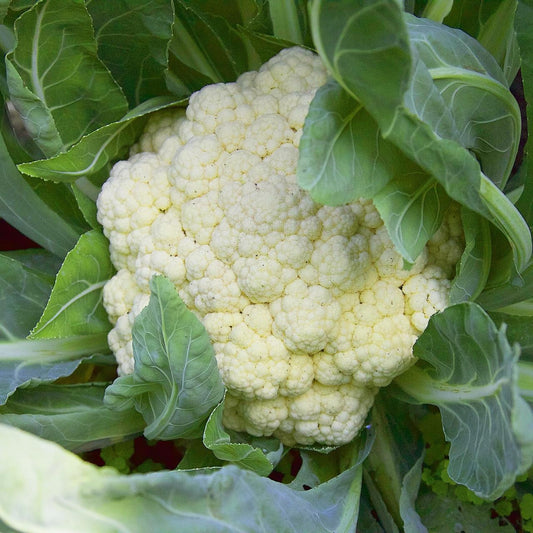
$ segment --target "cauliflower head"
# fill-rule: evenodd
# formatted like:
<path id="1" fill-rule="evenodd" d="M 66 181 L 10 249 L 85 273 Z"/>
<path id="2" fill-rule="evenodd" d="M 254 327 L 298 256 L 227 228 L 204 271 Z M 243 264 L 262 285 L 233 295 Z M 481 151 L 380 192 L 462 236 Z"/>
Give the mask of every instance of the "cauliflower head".
<path id="1" fill-rule="evenodd" d="M 224 423 L 229 428 L 258 436 L 273 435 L 288 445 L 318 443 L 338 446 L 351 440 L 361 428 L 377 391 L 413 363 L 412 346 L 432 314 L 446 307 L 451 276 L 462 249 L 460 220 L 453 209 L 410 271 L 405 269 L 371 200 L 361 200 L 338 207 L 317 205 L 298 185 L 296 175 L 299 142 L 309 105 L 317 89 L 326 82 L 327 73 L 318 56 L 299 47 L 283 50 L 257 71 L 243 74 L 236 82 L 207 86 L 191 96 L 187 110 L 163 111 L 153 117 L 127 160 L 116 163 L 98 198 L 98 218 L 110 243 L 111 258 L 119 272 L 104 287 L 104 304 L 114 326 L 108 337 L 122 375 L 133 372 L 131 324 L 149 300 L 149 281 L 154 274 L 162 274 L 173 282 L 185 304 L 201 319 L 213 343 L 220 373 L 227 389 Z"/>

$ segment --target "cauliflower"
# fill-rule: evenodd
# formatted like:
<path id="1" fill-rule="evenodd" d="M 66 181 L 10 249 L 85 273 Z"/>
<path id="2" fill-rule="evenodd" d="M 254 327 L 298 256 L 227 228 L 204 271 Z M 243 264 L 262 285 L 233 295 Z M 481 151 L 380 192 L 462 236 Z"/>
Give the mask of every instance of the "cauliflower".
<path id="1" fill-rule="evenodd" d="M 133 372 L 131 329 L 135 317 L 148 302 L 150 278 L 159 273 L 172 280 L 185 304 L 201 319 L 213 343 L 219 370 L 227 390 L 224 418 L 226 427 L 258 436 L 273 435 L 288 445 L 318 443 L 336 446 L 350 441 L 361 428 L 377 391 L 413 363 L 412 347 L 432 314 L 446 307 L 451 275 L 462 250 L 460 222 L 454 209 L 411 269 L 405 269 L 372 202 L 364 199 L 338 207 L 317 205 L 298 185 L 296 175 L 299 142 L 307 110 L 316 90 L 326 82 L 326 71 L 317 55 L 298 47 L 281 51 L 257 71 L 244 74 L 235 82 L 208 86 L 191 96 L 187 109 L 155 114 L 127 161 L 116 163 L 98 198 L 98 218 L 110 243 L 110 253 L 118 272 L 104 287 L 104 304 L 114 325 L 108 340 L 117 359 L 120 375 Z"/>

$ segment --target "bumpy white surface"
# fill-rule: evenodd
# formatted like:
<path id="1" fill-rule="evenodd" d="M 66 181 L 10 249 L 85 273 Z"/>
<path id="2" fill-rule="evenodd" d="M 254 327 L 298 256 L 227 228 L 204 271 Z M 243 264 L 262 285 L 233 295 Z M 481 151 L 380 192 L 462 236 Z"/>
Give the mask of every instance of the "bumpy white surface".
<path id="1" fill-rule="evenodd" d="M 122 374 L 133 372 L 131 328 L 134 319 L 148 302 L 150 277 L 160 273 L 172 280 L 185 303 L 201 319 L 213 341 L 220 373 L 228 391 L 225 413 L 225 426 L 256 435 L 274 435 L 289 445 L 319 443 L 337 445 L 350 441 L 362 426 L 378 387 L 384 386 L 413 363 L 412 346 L 432 314 L 446 306 L 450 278 L 461 251 L 461 225 L 453 211 L 411 270 L 403 270 L 403 260 L 396 251 L 373 204 L 365 199 L 342 207 L 319 206 L 298 187 L 296 177 L 298 145 L 308 107 L 317 88 L 326 82 L 326 73 L 317 55 L 299 48 L 284 50 L 256 72 L 245 73 L 234 83 L 211 85 L 194 94 L 186 111 L 161 112 L 152 119 L 140 141 L 133 147 L 130 159 L 116 164 L 98 199 L 98 217 L 110 242 L 111 257 L 119 273 L 104 288 L 104 302 L 114 327 L 108 338 Z"/>

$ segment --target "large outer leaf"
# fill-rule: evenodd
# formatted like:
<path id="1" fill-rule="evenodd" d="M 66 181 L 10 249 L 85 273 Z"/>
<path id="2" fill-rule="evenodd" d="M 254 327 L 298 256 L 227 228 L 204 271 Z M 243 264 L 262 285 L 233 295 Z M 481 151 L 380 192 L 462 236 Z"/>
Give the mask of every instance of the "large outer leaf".
<path id="1" fill-rule="evenodd" d="M 4 404 L 9 396 L 20 386 L 30 383 L 49 382 L 71 374 L 77 367 L 83 358 L 98 353 L 108 353 L 107 338 L 106 333 L 95 333 L 97 334 L 73 336 L 56 339 L 37 339 L 21 340 L 10 342 L 0 342 L 0 405 Z"/>
<path id="2" fill-rule="evenodd" d="M 0 452 L 3 459 L 0 465 L 0 520 L 20 532 L 57 531 L 139 533 L 156 529 L 161 532 L 177 531 L 191 533 L 211 532 L 216 533 L 252 532 L 279 533 L 319 532 L 352 533 L 356 525 L 361 483 L 361 467 L 356 465 L 329 481 L 307 491 L 297 490 L 232 465 L 221 468 L 190 471 L 167 471 L 136 475 L 121 475 L 109 468 L 99 468 L 80 459 L 57 445 L 5 425 L 0 425 Z"/>
<path id="3" fill-rule="evenodd" d="M 478 297 L 485 286 L 490 272 L 492 255 L 491 237 L 489 221 L 464 207 L 461 212 L 465 238 L 465 248 L 457 268 L 456 276 L 452 282 L 449 297 L 450 304 L 473 300 Z"/>
<path id="4" fill-rule="evenodd" d="M 142 131 L 149 114 L 169 106 L 180 104 L 170 97 L 159 97 L 145 102 L 127 114 L 118 121 L 113 122 L 94 131 L 85 136 L 67 151 L 48 159 L 29 162 L 18 165 L 19 170 L 31 176 L 57 181 L 71 182 L 85 176 L 89 176 L 96 173 L 108 163 L 116 159 L 122 152 L 124 148 L 132 145 Z"/>
<path id="5" fill-rule="evenodd" d="M 75 143 L 84 135 L 124 115 L 127 110 L 127 103 L 121 90 L 97 56 L 91 21 L 83 1 L 77 0 L 43 0 L 19 17 L 15 25 L 17 44 L 6 60 L 9 90 L 12 102 L 23 117 L 26 126 L 35 141 L 47 156 L 52 156 Z"/>
<path id="6" fill-rule="evenodd" d="M 380 135 L 377 123 L 358 101 L 354 100 L 335 80 L 331 80 L 318 90 L 311 104 L 305 121 L 304 132 L 299 147 L 298 175 L 300 186 L 311 191 L 315 201 L 329 205 L 339 205 L 361 197 L 372 197 L 388 183 L 403 167 L 403 154 L 393 144 L 386 141 Z"/>
<path id="7" fill-rule="evenodd" d="M 107 446 L 141 434 L 145 424 L 141 415 L 134 409 L 124 412 L 115 411 L 104 405 L 103 400 L 106 383 L 84 383 L 73 385 L 42 384 L 37 387 L 19 389 L 9 399 L 6 405 L 0 407 L 0 423 L 15 426 L 43 438 L 56 442 L 62 446 L 78 453 Z"/>
<path id="8" fill-rule="evenodd" d="M 414 347 L 414 354 L 429 364 L 423 367 L 415 366 L 394 381 L 404 392 L 408 401 L 438 405 L 441 412 L 446 439 L 451 442 L 448 474 L 454 481 L 465 485 L 482 497 L 492 499 L 498 498 L 533 461 L 533 415 L 518 393 L 517 376 L 518 347 L 509 345 L 505 335 L 505 328 L 497 329 L 488 315 L 476 304 L 465 303 L 452 306 L 432 317 L 426 330 L 419 338 Z"/>
<path id="9" fill-rule="evenodd" d="M 484 47 L 496 58 L 504 73 L 509 86 L 513 80 L 520 66 L 520 56 L 517 46 L 513 25 L 515 19 L 517 0 L 469 0 L 460 2 L 452 2 L 451 10 L 443 22 L 448 26 L 460 28 L 479 40 Z"/>
<path id="10" fill-rule="evenodd" d="M 425 527 L 425 532 L 438 533 L 450 533 L 451 523 L 456 531 L 473 532 L 516 533 L 516 529 L 510 524 L 506 524 L 497 517 L 493 518 L 493 503 L 478 504 L 462 501 L 446 496 L 438 495 L 428 488 L 423 486 L 420 494 L 416 502 L 416 508 L 420 515 Z"/>
<path id="11" fill-rule="evenodd" d="M 106 332 L 110 329 L 110 325 L 107 314 L 102 304 L 102 290 L 105 283 L 112 277 L 114 270 L 109 257 L 107 240 L 99 231 L 93 230 L 82 235 L 73 250 L 68 253 L 62 266 L 57 275 L 53 289 L 46 307 L 39 321 L 31 332 L 31 338 L 64 337 L 71 335 Z"/>
<path id="12" fill-rule="evenodd" d="M 40 317 L 48 299 L 54 278 L 27 267 L 22 263 L 0 253 L 0 339 L 13 339 L 26 337 Z"/>
<path id="13" fill-rule="evenodd" d="M 0 216 L 32 240 L 60 257 L 64 257 L 75 244 L 82 230 L 67 221 L 47 204 L 24 179 L 17 169 L 8 152 L 2 136 L 0 136 Z"/>
<path id="14" fill-rule="evenodd" d="M 533 262 L 522 272 L 519 280 L 512 280 L 508 283 L 487 289 L 478 297 L 477 302 L 483 307 L 490 310 L 495 310 L 521 302 L 529 298 L 533 298 Z"/>
<path id="15" fill-rule="evenodd" d="M 533 22 L 533 0 L 521 0 L 519 3 L 515 23 L 518 42 L 520 47 L 521 63 L 521 74 L 526 102 L 530 103 L 526 109 L 528 124 L 530 128 L 533 123 L 533 107 L 530 102 L 533 102 L 533 36 L 531 29 Z M 525 147 L 525 156 L 524 167 L 526 174 L 525 184 L 523 194 L 517 204 L 533 231 L 533 166 L 530 161 L 533 150 L 533 135 L 529 135 Z"/>
<path id="16" fill-rule="evenodd" d="M 143 415 L 148 425 L 145 430 L 146 438 L 173 439 L 183 437 L 196 437 L 201 435 L 205 421 L 213 409 L 222 399 L 224 390 L 209 337 L 202 324 L 180 299 L 174 286 L 169 280 L 161 276 L 156 276 L 149 282 L 152 293 L 149 304 L 135 319 L 133 327 L 133 349 L 135 361 L 134 373 L 117 379 L 106 391 L 106 400 L 110 406 L 119 409 L 127 408 L 132 405 Z"/>
<path id="17" fill-rule="evenodd" d="M 518 270 L 523 269 L 531 255 L 531 236 L 526 224 L 512 204 L 494 184 L 504 185 L 518 146 L 519 110 L 512 96 L 507 92 L 503 75 L 493 78 L 498 69 L 495 60 L 474 40 L 461 33 L 403 13 L 401 2 L 395 0 L 367 1 L 317 1 L 312 4 L 311 17 L 315 44 L 336 80 L 356 99 L 361 102 L 377 122 L 384 137 L 392 142 L 444 187 L 448 195 L 490 220 L 504 233 L 512 244 Z M 504 150 L 495 162 L 492 151 L 485 151 L 485 146 L 501 146 L 499 126 L 505 125 L 505 132 L 514 131 L 514 139 L 504 140 Z M 476 98 L 498 99 L 498 105 L 480 109 Z M 466 109 L 459 103 L 464 95 L 473 108 Z M 472 152 L 481 160 L 482 171 Z M 416 35 L 422 33 L 431 44 Z M 460 61 L 449 64 L 450 57 Z M 454 84 L 456 91 L 447 91 Z M 411 43 L 410 32 L 415 36 Z"/>
<path id="18" fill-rule="evenodd" d="M 208 2 L 193 2 L 182 0 L 176 0 L 176 15 L 174 36 L 170 46 L 171 55 L 188 68 L 192 69 L 212 82 L 234 81 L 237 77 L 248 69 L 249 61 L 247 47 L 240 34 L 224 17 L 214 14 Z M 174 74 L 180 79 L 179 68 Z"/>
<path id="19" fill-rule="evenodd" d="M 171 0 L 115 0 L 111 3 L 107 0 L 89 0 L 86 5 L 93 20 L 99 56 L 109 69 L 122 88 L 132 108 L 152 97 L 167 94 L 164 75 L 167 65 L 167 53 L 168 43 L 172 35 L 173 11 L 173 4 Z"/>

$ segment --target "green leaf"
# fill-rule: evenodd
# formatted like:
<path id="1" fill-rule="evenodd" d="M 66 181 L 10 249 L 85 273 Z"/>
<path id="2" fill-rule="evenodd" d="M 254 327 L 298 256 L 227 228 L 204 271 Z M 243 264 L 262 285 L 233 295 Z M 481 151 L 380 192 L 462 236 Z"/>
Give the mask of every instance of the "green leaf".
<path id="1" fill-rule="evenodd" d="M 442 22 L 444 19 L 450 12 L 453 6 L 453 0 L 428 0 L 424 9 L 422 13 L 422 17 L 432 20 L 436 22 Z"/>
<path id="2" fill-rule="evenodd" d="M 434 494 L 429 488 L 422 486 L 420 494 L 416 502 L 416 508 L 426 528 L 432 533 L 450 533 L 452 526 L 456 531 L 473 532 L 484 532 L 515 533 L 516 529 L 511 524 L 502 524 L 498 518 L 491 518 L 494 504 L 490 503 L 479 505 L 463 501 L 458 501 L 456 498 Z"/>
<path id="3" fill-rule="evenodd" d="M 16 46 L 7 56 L 8 84 L 12 102 L 22 116 L 26 127 L 45 155 L 52 156 L 74 144 L 84 135 L 124 115 L 127 109 L 127 103 L 121 90 L 97 56 L 91 20 L 84 3 L 78 0 L 44 0 L 36 4 L 17 19 L 15 24 Z"/>
<path id="4" fill-rule="evenodd" d="M 174 36 L 170 45 L 170 51 L 177 59 L 187 67 L 196 71 L 213 82 L 235 81 L 240 74 L 248 70 L 248 56 L 246 44 L 236 30 L 224 17 L 214 14 L 209 8 L 209 2 L 204 3 L 194 3 L 181 0 L 177 0 Z M 176 72 L 178 79 L 180 73 Z"/>
<path id="5" fill-rule="evenodd" d="M 422 454 L 402 480 L 402 487 L 399 501 L 400 513 L 402 518 L 405 531 L 423 533 L 427 533 L 427 530 L 416 510 L 415 503 L 416 502 L 420 486 L 423 461 L 424 458 Z"/>
<path id="6" fill-rule="evenodd" d="M 101 231 L 101 227 L 97 219 L 97 209 L 95 199 L 90 198 L 79 186 L 85 178 L 80 178 L 79 180 L 71 185 L 72 191 L 75 197 L 79 209 L 82 213 L 86 221 L 92 229 Z M 86 183 L 90 183 L 87 179 Z"/>
<path id="7" fill-rule="evenodd" d="M 299 448 L 298 452 L 301 458 L 302 463 L 295 477 L 289 484 L 290 487 L 300 490 L 307 490 L 315 487 L 334 478 L 340 473 L 348 469 L 355 464 L 363 464 L 370 452 L 375 441 L 375 433 L 371 427 L 368 427 L 349 443 L 339 447 L 333 448 L 326 452 L 322 449 L 315 451 Z"/>
<path id="8" fill-rule="evenodd" d="M 366 533 L 392 533 L 392 531 L 398 531 L 390 529 L 386 531 L 379 522 L 376 517 L 376 512 L 371 503 L 365 486 L 363 483 L 363 489 L 361 493 L 359 515 L 357 525 L 358 529 Z"/>
<path id="9" fill-rule="evenodd" d="M 78 206 L 71 188 L 68 184 L 60 183 L 54 183 L 50 181 L 38 180 L 27 177 L 24 177 L 29 185 L 37 194 L 52 210 L 58 214 L 81 234 L 89 229 L 89 227 Z"/>
<path id="10" fill-rule="evenodd" d="M 496 1 L 476 0 L 470 0 L 461 2 L 452 2 L 452 9 L 443 22 L 449 26 L 461 29 L 477 39 L 497 60 L 504 73 L 509 85 L 515 77 L 520 64 L 520 56 L 517 48 L 513 25 L 517 4 L 516 0 L 500 0 Z"/>
<path id="11" fill-rule="evenodd" d="M 497 187 L 505 185 L 515 157 L 520 135 L 520 113 L 516 102 L 506 87 L 506 80 L 493 57 L 477 42 L 461 32 L 404 13 L 400 2 L 393 0 L 374 2 L 326 2 L 318 0 L 312 4 L 311 19 L 314 41 L 321 56 L 335 78 L 376 120 L 383 136 L 402 150 L 404 154 L 437 180 L 449 196 L 491 221 L 503 232 L 511 243 L 518 270 L 522 270 L 531 256 L 531 235 L 524 221 L 514 206 Z M 480 99 L 490 105 L 479 105 Z"/>
<path id="12" fill-rule="evenodd" d="M 99 57 L 109 69 L 123 90 L 132 108 L 148 99 L 168 93 L 165 83 L 164 72 L 167 67 L 167 53 L 168 43 L 172 36 L 173 5 L 171 0 L 123 0 L 111 2 L 104 0 L 90 0 L 86 5 L 93 21 Z"/>
<path id="13" fill-rule="evenodd" d="M 415 343 L 414 355 L 428 364 L 415 366 L 394 380 L 410 402 L 436 404 L 441 412 L 445 437 L 450 443 L 448 475 L 457 483 L 464 484 L 479 496 L 492 500 L 500 496 L 533 461 L 533 416 L 518 395 L 517 376 L 518 346 L 511 347 L 505 336 L 505 328 L 498 329 L 487 314 L 475 303 L 462 303 L 450 307 L 432 317 L 427 328 Z"/>
<path id="14" fill-rule="evenodd" d="M 26 268 L 37 272 L 41 275 L 49 278 L 53 281 L 54 278 L 62 263 L 62 259 L 48 251 L 41 248 L 30 248 L 28 249 L 5 251 L 1 252 L 3 257 L 7 257 L 16 261 L 23 265 Z"/>
<path id="15" fill-rule="evenodd" d="M 109 257 L 107 240 L 99 231 L 93 230 L 82 235 L 73 250 L 68 253 L 62 266 L 58 273 L 50 298 L 39 321 L 31 332 L 31 338 L 41 338 L 64 337 L 72 335 L 105 332 L 109 331 L 110 325 L 107 314 L 102 304 L 102 288 L 115 272 Z"/>
<path id="16" fill-rule="evenodd" d="M 222 399 L 224 388 L 217 367 L 213 349 L 209 337 L 202 324 L 180 299 L 172 283 L 162 276 L 156 276 L 150 281 L 151 295 L 149 304 L 135 319 L 132 332 L 135 367 L 133 374 L 120 377 L 106 391 L 106 401 L 112 408 L 123 409 L 133 405 L 143 416 L 148 424 L 144 433 L 147 438 L 167 440 L 178 438 L 193 438 L 201 435 L 205 421 L 213 409 Z"/>
<path id="17" fill-rule="evenodd" d="M 145 424 L 141 415 L 134 409 L 124 412 L 117 412 L 104 405 L 103 400 L 106 383 L 84 383 L 72 385 L 41 384 L 36 387 L 26 388 L 17 390 L 0 409 L 0 424 L 6 424 L 20 428 L 42 438 L 53 441 L 68 449 L 78 453 L 103 447 L 132 438 L 142 433 Z"/>
<path id="18" fill-rule="evenodd" d="M 490 316 L 498 327 L 505 323 L 506 336 L 511 344 L 519 343 L 521 350 L 521 359 L 526 358 L 533 362 L 533 339 L 532 316 L 526 316 L 514 315 L 498 312 L 491 312 Z"/>
<path id="19" fill-rule="evenodd" d="M 414 18 L 406 18 L 411 45 L 415 47 L 418 55 L 412 58 L 416 61 L 422 61 L 453 119 L 459 144 L 474 154 L 480 163 L 483 173 L 493 181 L 502 190 L 513 167 L 520 137 L 521 122 L 518 104 L 508 89 L 507 81 L 491 56 L 477 42 L 461 33 L 438 24 L 420 22 Z M 424 120 L 431 125 L 438 123 L 438 116 L 427 120 L 428 116 L 424 114 Z M 420 103 L 414 104 L 418 112 Z M 417 62 L 416 68 L 420 68 Z"/>
<path id="20" fill-rule="evenodd" d="M 385 394 L 381 394 L 377 397 L 371 412 L 370 423 L 371 430 L 375 435 L 374 442 L 364 466 L 365 480 L 371 500 L 382 523 L 387 531 L 391 529 L 390 525 L 401 528 L 406 513 L 410 520 L 414 520 L 410 503 L 413 486 L 409 493 L 405 493 L 406 478 L 412 470 L 419 459 L 422 452 L 422 443 L 414 427 L 406 404 L 399 402 Z"/>
<path id="21" fill-rule="evenodd" d="M 277 38 L 293 44 L 302 45 L 312 44 L 310 38 L 307 38 L 308 29 L 307 10 L 306 8 L 307 0 L 297 0 L 292 2 L 288 2 L 284 0 L 269 0 L 268 5 L 273 28 L 273 35 Z"/>
<path id="22" fill-rule="evenodd" d="M 223 461 L 219 460 L 211 451 L 206 448 L 201 439 L 189 439 L 186 441 L 181 441 L 186 443 L 186 448 L 183 457 L 177 466 L 178 469 L 183 470 L 190 470 L 198 468 L 206 468 L 223 466 Z"/>
<path id="23" fill-rule="evenodd" d="M 4 19 L 6 16 L 9 9 L 9 5 L 11 2 L 11 0 L 1 0 L 0 5 L 0 23 L 3 23 Z"/>
<path id="24" fill-rule="evenodd" d="M 486 220 L 470 210 L 463 208 L 461 214 L 465 238 L 465 247 L 457 268 L 457 273 L 452 283 L 449 295 L 450 305 L 476 299 L 485 286 L 490 272 L 492 255 L 490 226 Z"/>
<path id="25" fill-rule="evenodd" d="M 518 2 L 515 0 L 504 0 L 494 4 L 494 10 L 481 26 L 477 39 L 495 58 L 502 69 L 509 86 L 513 82 L 520 67 L 520 52 L 518 48 L 515 32 L 514 24 Z"/>
<path id="26" fill-rule="evenodd" d="M 53 282 L 53 277 L 44 275 L 40 272 L 27 267 L 23 263 L 0 253 L 0 339 L 12 340 L 26 337 L 32 328 L 39 319 L 49 297 Z"/>
<path id="27" fill-rule="evenodd" d="M 152 530 L 156 523 L 158 531 L 222 532 L 247 531 L 261 531 L 267 533 L 314 531 L 352 533 L 357 519 L 361 480 L 361 468 L 357 464 L 335 478 L 308 491 L 300 491 L 232 465 L 217 469 L 186 471 L 175 470 L 144 474 L 122 475 L 110 468 L 98 468 L 56 445 L 12 427 L 0 425 L 0 449 L 3 459 L 0 465 L 0 490 L 4 496 L 0 501 L 0 519 L 10 527 L 23 531 L 49 530 L 60 531 L 75 526 L 77 532 L 109 532 L 119 530 L 125 533 Z"/>
<path id="28" fill-rule="evenodd" d="M 408 263 L 413 263 L 424 248 L 427 242 L 439 227 L 445 211 L 449 204 L 449 200 L 440 184 L 423 173 L 414 172 L 389 182 L 374 198 L 374 203 L 387 228 L 390 237 L 398 250 Z"/>
<path id="29" fill-rule="evenodd" d="M 527 102 L 533 102 L 533 37 L 531 33 L 531 26 L 533 23 L 533 2 L 530 0 L 523 0 L 519 2 L 517 14 L 515 18 L 515 25 L 518 43 L 520 48 L 521 62 L 521 75 L 524 95 Z M 525 178 L 524 189 L 517 205 L 533 230 L 533 172 L 530 158 L 533 151 L 533 136 L 529 135 L 526 142 L 524 158 Z M 533 124 L 533 109 L 531 105 L 526 106 L 527 121 L 528 125 Z"/>
<path id="30" fill-rule="evenodd" d="M 79 237 L 80 229 L 61 217 L 59 213 L 50 207 L 25 180 L 18 171 L 9 154 L 2 137 L 0 135 L 0 216 L 25 235 L 57 256 L 62 257 L 74 246 Z"/>
<path id="31" fill-rule="evenodd" d="M 48 382 L 71 374 L 80 363 L 81 359 L 97 353 L 108 353 L 107 333 L 97 333 L 95 334 L 74 336 L 61 338 L 20 340 L 11 342 L 0 342 L 0 405 L 4 404 L 9 396 L 20 386 L 30 383 Z"/>
<path id="32" fill-rule="evenodd" d="M 212 412 L 206 424 L 204 431 L 203 442 L 206 448 L 212 451 L 217 458 L 251 470 L 262 476 L 267 476 L 279 461 L 285 448 L 277 439 L 259 438 L 239 434 L 225 429 L 222 423 L 224 405 L 222 401 Z"/>
<path id="33" fill-rule="evenodd" d="M 401 153 L 394 145 L 383 140 L 379 133 L 377 124 L 360 103 L 356 101 L 334 80 L 330 80 L 316 92 L 305 121 L 302 138 L 299 146 L 298 175 L 299 185 L 308 190 L 316 202 L 329 205 L 340 205 L 361 197 L 372 197 L 390 181 L 401 164 L 397 159 L 404 159 Z"/>
<path id="34" fill-rule="evenodd" d="M 477 299 L 477 302 L 486 309 L 491 310 L 497 310 L 505 307 L 510 306 L 528 299 L 533 298 L 533 262 L 521 273 L 519 277 L 514 278 L 507 282 L 484 290 Z"/>
<path id="35" fill-rule="evenodd" d="M 71 182 L 96 173 L 107 164 L 114 161 L 125 148 L 131 146 L 142 131 L 150 113 L 164 108 L 183 103 L 177 102 L 172 98 L 163 96 L 145 102 L 116 122 L 112 122 L 90 133 L 84 137 L 67 151 L 45 160 L 39 160 L 17 165 L 20 171 L 31 176 L 57 181 Z"/>

